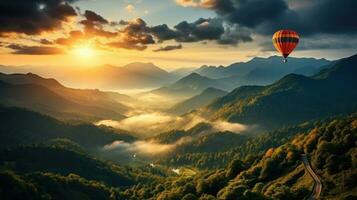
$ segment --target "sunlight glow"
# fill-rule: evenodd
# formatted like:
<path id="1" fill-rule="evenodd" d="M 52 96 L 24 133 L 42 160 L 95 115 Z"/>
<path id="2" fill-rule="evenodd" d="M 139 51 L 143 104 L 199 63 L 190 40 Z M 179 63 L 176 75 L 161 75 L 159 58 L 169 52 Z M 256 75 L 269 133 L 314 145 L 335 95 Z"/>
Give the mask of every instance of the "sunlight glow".
<path id="1" fill-rule="evenodd" d="M 81 46 L 83 47 L 76 48 L 74 51 L 75 54 L 81 57 L 85 57 L 88 58 L 94 55 L 94 50 L 89 46 Z"/>

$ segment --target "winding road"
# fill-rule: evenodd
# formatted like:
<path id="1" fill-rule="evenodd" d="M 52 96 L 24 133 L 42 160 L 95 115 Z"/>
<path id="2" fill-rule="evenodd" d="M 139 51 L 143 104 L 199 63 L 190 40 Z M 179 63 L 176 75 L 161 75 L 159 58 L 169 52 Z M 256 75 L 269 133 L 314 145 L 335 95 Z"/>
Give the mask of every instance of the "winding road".
<path id="1" fill-rule="evenodd" d="M 314 180 L 313 192 L 312 193 L 307 199 L 308 200 L 315 200 L 319 198 L 322 190 L 322 184 L 319 178 L 313 170 L 314 169 L 312 169 L 306 154 L 302 154 L 302 156 L 301 158 L 305 168 L 310 175 Z"/>

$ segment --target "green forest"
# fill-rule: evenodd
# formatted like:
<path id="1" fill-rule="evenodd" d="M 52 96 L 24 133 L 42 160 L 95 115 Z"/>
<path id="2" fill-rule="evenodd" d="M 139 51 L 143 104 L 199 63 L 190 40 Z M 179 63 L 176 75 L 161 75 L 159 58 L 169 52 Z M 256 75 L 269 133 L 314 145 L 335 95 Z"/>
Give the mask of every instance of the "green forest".
<path id="1" fill-rule="evenodd" d="M 239 147 L 226 151 L 207 153 L 180 153 L 159 163 L 157 167 L 143 166 L 137 167 L 123 166 L 118 163 L 103 160 L 87 153 L 81 145 L 68 138 L 54 138 L 37 144 L 26 144 L 3 149 L 0 154 L 1 163 L 0 184 L 0 196 L 4 199 L 22 199 L 25 195 L 29 199 L 170 199 L 174 200 L 187 199 L 222 199 L 226 200 L 241 199 L 297 199 L 303 199 L 310 193 L 313 181 L 310 176 L 305 173 L 301 160 L 301 154 L 307 154 L 313 167 L 321 178 L 324 187 L 321 199 L 340 199 L 347 200 L 356 198 L 357 160 L 357 113 L 348 116 L 286 128 L 244 140 Z M 172 173 L 167 166 L 185 166 L 179 175 Z"/>

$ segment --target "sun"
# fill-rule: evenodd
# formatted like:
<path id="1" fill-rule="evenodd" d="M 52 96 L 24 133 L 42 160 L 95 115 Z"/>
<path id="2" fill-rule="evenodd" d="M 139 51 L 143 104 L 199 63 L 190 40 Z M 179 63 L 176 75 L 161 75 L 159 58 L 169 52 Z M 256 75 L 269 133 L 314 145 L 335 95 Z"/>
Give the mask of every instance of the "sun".
<path id="1" fill-rule="evenodd" d="M 94 49 L 92 47 L 88 46 L 80 46 L 82 47 L 77 47 L 79 48 L 74 49 L 74 53 L 79 56 L 82 57 L 89 58 L 93 56 L 94 54 Z"/>

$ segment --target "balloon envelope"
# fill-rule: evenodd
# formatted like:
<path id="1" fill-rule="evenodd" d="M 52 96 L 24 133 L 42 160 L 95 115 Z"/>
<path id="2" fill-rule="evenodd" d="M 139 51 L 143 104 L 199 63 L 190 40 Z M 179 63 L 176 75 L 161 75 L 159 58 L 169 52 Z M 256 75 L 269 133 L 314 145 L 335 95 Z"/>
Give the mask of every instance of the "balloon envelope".
<path id="1" fill-rule="evenodd" d="M 299 36 L 296 31 L 290 30 L 280 30 L 276 32 L 275 32 L 272 39 L 273 43 L 275 47 L 285 59 L 289 56 L 290 53 L 294 50 L 297 45 L 299 41 Z"/>

